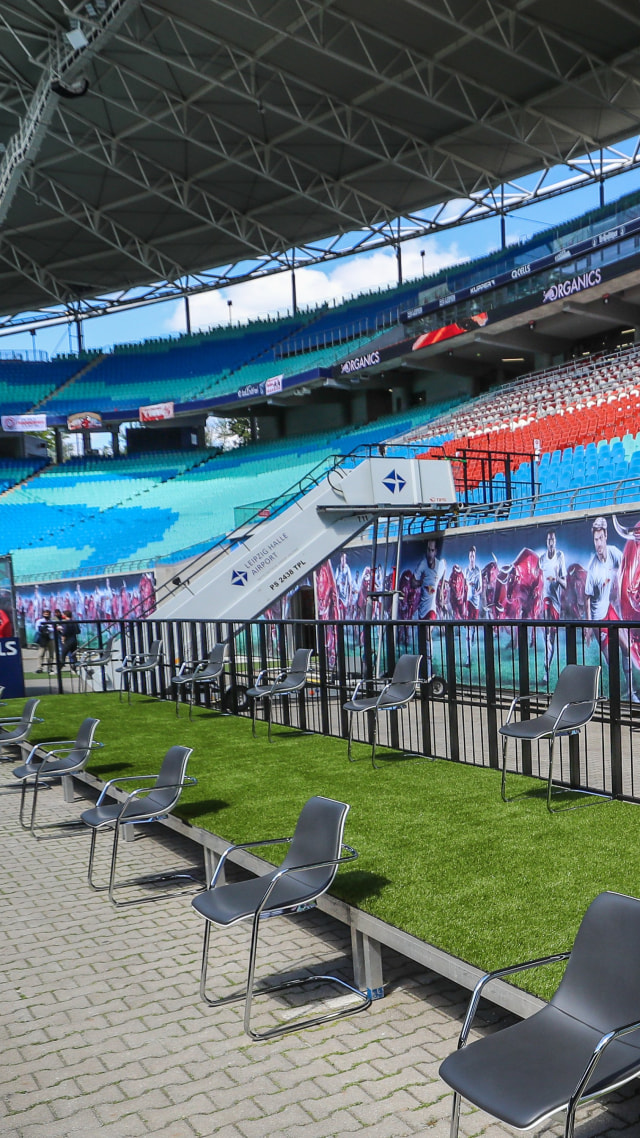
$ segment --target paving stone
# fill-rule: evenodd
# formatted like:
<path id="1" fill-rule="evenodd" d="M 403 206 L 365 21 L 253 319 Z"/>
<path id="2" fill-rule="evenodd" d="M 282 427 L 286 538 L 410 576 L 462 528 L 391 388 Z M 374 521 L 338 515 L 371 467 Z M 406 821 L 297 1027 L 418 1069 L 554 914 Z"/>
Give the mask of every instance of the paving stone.
<path id="1" fill-rule="evenodd" d="M 439 1061 L 454 1049 L 469 996 L 451 983 L 385 949 L 386 997 L 366 1013 L 266 1042 L 251 1042 L 243 1033 L 241 1003 L 213 1009 L 200 1003 L 198 992 L 202 926 L 184 895 L 120 912 L 86 886 L 87 843 L 70 834 L 51 842 L 36 842 L 18 826 L 16 800 L 0 792 L 0 842 L 7 871 L 0 907 L 4 968 L 0 981 L 0 1028 L 7 1039 L 0 1071 L 0 1131 L 3 1138 L 301 1138 L 344 1138 L 351 1133 L 375 1138 L 448 1137 L 451 1094 L 438 1078 Z M 338 969 L 347 978 L 351 976 L 349 933 L 315 909 L 296 920 L 265 922 L 259 965 L 260 977 L 298 972 L 302 964 Z M 592 1104 L 581 1111 L 575 1138 L 640 1138 L 640 1095 L 634 1082 L 602 1104 Z M 217 937 L 212 948 L 212 982 L 222 993 L 243 982 L 248 952 L 248 930 L 240 927 Z M 187 844 L 157 828 L 153 836 L 124 849 L 123 868 L 200 863 Z M 461 1115 L 461 1138 L 512 1138 L 514 1134 L 465 1104 Z M 493 1031 L 511 1021 L 504 1012 L 483 1001 L 476 1034 Z M 56 789 L 48 796 L 43 815 L 53 820 L 71 816 L 80 805 L 64 806 Z M 259 1024 L 281 1014 L 282 1003 L 261 1000 L 256 1010 Z M 543 1138 L 562 1138 L 560 1121 L 543 1129 Z M 108 868 L 108 841 L 100 852 L 99 873 Z"/>

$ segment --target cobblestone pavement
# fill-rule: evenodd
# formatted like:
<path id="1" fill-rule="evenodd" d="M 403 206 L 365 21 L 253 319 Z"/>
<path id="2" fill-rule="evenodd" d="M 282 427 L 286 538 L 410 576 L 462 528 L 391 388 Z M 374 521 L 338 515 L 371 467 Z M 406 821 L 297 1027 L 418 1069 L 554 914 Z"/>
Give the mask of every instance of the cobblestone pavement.
<path id="1" fill-rule="evenodd" d="M 298 1138 L 327 1138 L 359 1132 L 375 1138 L 398 1138 L 416 1134 L 447 1138 L 450 1094 L 437 1075 L 439 1062 L 454 1046 L 469 993 L 391 953 L 385 956 L 387 995 L 366 1013 L 269 1042 L 253 1043 L 243 1034 L 241 1004 L 212 1009 L 198 1001 L 198 980 L 202 925 L 185 895 L 123 910 L 114 910 L 104 894 L 92 893 L 85 884 L 88 834 L 48 831 L 46 840 L 36 841 L 18 828 L 18 794 L 10 786 L 8 765 L 0 768 L 0 839 L 4 872 L 0 899 L 3 961 L 0 1018 L 3 1052 L 0 1070 L 0 1132 L 4 1138 L 126 1138 L 152 1134 L 156 1138 Z M 314 910 L 294 920 L 281 918 L 266 922 L 259 973 L 283 973 L 288 966 L 328 964 L 349 973 L 347 930 Z M 578 1138 L 640 1137 L 640 1099 L 633 1088 L 582 1111 Z M 170 834 L 155 834 L 122 847 L 124 872 L 192 864 L 200 855 Z M 248 944 L 246 926 L 213 937 L 211 977 L 222 993 L 243 976 Z M 479 1112 L 463 1109 L 462 1137 L 504 1138 L 509 1132 Z M 77 817 L 82 803 L 63 804 L 60 787 L 42 796 L 42 820 Z M 506 1022 L 505 1014 L 486 1004 L 479 1030 L 490 1030 Z M 97 870 L 105 872 L 110 840 L 104 837 Z M 561 1135 L 561 1125 L 545 1129 L 544 1135 Z M 287 1010 L 271 998 L 277 1017 Z"/>

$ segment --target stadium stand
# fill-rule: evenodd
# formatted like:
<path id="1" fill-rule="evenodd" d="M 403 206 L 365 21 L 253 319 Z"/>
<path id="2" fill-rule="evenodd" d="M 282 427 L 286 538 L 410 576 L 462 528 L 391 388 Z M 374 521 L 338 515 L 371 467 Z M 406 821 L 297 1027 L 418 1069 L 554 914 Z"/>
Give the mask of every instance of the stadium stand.
<path id="1" fill-rule="evenodd" d="M 21 414 L 39 407 L 43 401 L 65 383 L 85 366 L 85 361 L 71 360 L 56 360 L 49 362 L 12 360 L 8 361 L 0 360 L 0 404 L 3 415 Z"/>
<path id="2" fill-rule="evenodd" d="M 236 525 L 236 508 L 249 505 L 249 514 L 291 488 L 313 468 L 331 464 L 336 454 L 348 453 L 359 446 L 375 444 L 425 421 L 425 408 L 378 420 L 375 424 L 338 434 L 329 432 L 256 444 L 219 454 L 200 450 L 115 459 L 81 459 L 46 468 L 38 477 L 0 497 L 0 546 L 12 550 L 16 577 L 21 580 L 98 570 L 106 566 L 122 571 L 143 562 L 149 565 L 161 560 L 174 560 L 203 551 Z M 433 405 L 429 413 L 439 415 L 455 401 Z"/>
<path id="3" fill-rule="evenodd" d="M 0 495 L 12 487 L 32 477 L 47 464 L 47 460 L 43 458 L 20 459 L 0 458 Z"/>
<path id="4" fill-rule="evenodd" d="M 540 491 L 532 509 L 535 514 L 560 512 L 578 505 L 588 507 L 638 499 L 637 486 L 625 484 L 640 472 L 640 433 L 635 430 L 640 420 L 640 349 L 635 345 L 624 351 L 575 361 L 557 369 L 536 373 L 470 402 L 465 407 L 433 424 L 441 433 L 430 437 L 419 431 L 409 432 L 404 441 L 430 443 L 428 453 L 443 453 L 450 457 L 468 450 L 536 454 L 538 458 L 534 475 Z M 470 457 L 467 474 L 470 484 L 476 487 L 476 501 L 496 501 L 504 497 L 504 473 L 498 470 L 493 479 L 493 489 L 480 485 L 481 466 Z M 514 470 L 513 498 L 522 499 L 530 495 L 531 465 L 524 463 Z M 517 500 L 511 511 L 511 517 L 528 516 Z"/>

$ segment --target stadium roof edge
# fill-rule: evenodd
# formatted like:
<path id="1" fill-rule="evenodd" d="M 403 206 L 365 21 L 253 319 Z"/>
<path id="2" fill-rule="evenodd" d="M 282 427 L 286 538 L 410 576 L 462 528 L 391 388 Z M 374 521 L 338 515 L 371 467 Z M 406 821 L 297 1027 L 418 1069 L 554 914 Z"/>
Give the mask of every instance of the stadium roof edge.
<path id="1" fill-rule="evenodd" d="M 41 0 L 37 6 L 5 0 L 0 34 L 0 143 L 6 147 L 0 170 L 7 208 L 0 259 L 0 285 L 5 313 L 34 312 L 54 303 L 84 318 L 95 299 L 116 294 L 115 304 L 140 287 L 149 299 L 157 286 L 171 295 L 213 287 L 386 243 L 396 243 L 451 223 L 452 200 L 460 203 L 460 219 L 509 211 L 532 197 L 522 180 L 529 174 L 566 165 L 573 184 L 604 179 L 639 162 L 639 147 L 613 145 L 637 131 L 640 20 L 635 0 L 620 0 L 613 15 L 608 0 L 590 0 L 584 5 L 535 0 L 516 7 L 463 0 L 455 8 L 428 0 L 372 5 L 369 0 L 299 1 L 269 7 L 240 0 L 211 0 L 186 7 L 177 0 L 106 0 L 97 6 L 85 0 Z"/>

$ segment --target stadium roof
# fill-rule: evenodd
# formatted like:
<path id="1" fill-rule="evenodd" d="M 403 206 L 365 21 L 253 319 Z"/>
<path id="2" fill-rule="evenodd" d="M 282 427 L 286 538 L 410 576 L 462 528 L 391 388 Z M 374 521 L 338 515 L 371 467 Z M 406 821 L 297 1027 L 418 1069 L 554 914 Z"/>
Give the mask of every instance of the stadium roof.
<path id="1" fill-rule="evenodd" d="M 89 311 L 91 298 L 126 294 L 158 281 L 193 290 L 292 265 L 292 249 L 299 264 L 344 253 L 356 247 L 406 237 L 408 221 L 422 221 L 422 233 L 446 224 L 447 208 L 427 219 L 419 211 L 463 198 L 467 212 L 528 173 L 568 163 L 580 176 L 602 177 L 615 171 L 615 154 L 606 156 L 598 169 L 587 155 L 637 133 L 640 101 L 640 5 L 632 0 L 368 0 L 3 0 L 0 15 L 0 183 L 0 313 L 10 314 L 52 306 Z M 510 209 L 503 190 L 495 208 Z M 636 148 L 621 166 L 639 160 Z"/>

